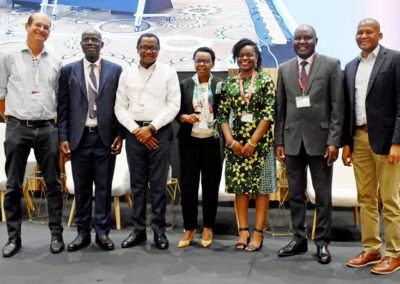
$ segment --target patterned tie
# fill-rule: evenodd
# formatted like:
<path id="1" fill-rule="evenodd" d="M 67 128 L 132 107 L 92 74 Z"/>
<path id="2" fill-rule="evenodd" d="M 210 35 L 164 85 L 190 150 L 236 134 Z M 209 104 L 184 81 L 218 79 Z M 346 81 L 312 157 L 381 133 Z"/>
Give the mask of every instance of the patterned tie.
<path id="1" fill-rule="evenodd" d="M 93 64 L 90 64 L 91 70 L 89 76 L 91 83 L 88 88 L 88 93 L 89 113 L 89 117 L 93 119 L 94 118 L 96 118 L 96 111 L 94 107 L 97 97 L 97 86 L 96 77 L 94 73 L 94 67 L 97 65 Z"/>
<path id="2" fill-rule="evenodd" d="M 308 63 L 307 61 L 302 61 L 300 64 L 302 65 L 301 74 L 301 81 L 303 85 L 304 86 L 305 86 L 307 78 L 307 75 L 305 67 Z"/>

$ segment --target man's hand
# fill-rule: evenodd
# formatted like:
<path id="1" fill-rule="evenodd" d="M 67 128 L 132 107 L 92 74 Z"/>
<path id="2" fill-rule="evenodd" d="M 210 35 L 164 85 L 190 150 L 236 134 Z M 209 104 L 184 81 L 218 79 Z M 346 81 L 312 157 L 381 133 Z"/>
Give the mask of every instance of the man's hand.
<path id="1" fill-rule="evenodd" d="M 388 162 L 391 164 L 398 164 L 396 163 L 400 162 L 400 145 L 394 144 L 392 144 L 392 145 L 389 152 L 388 158 Z"/>
<path id="2" fill-rule="evenodd" d="M 252 146 L 248 143 L 247 142 L 243 148 L 242 147 L 241 155 L 245 157 L 252 157 L 254 153 L 255 147 Z"/>
<path id="3" fill-rule="evenodd" d="M 327 160 L 327 164 L 328 166 L 332 166 L 335 161 L 337 160 L 338 156 L 338 148 L 335 146 L 328 146 L 326 151 L 326 155 L 325 153 L 324 158 L 328 158 Z"/>
<path id="4" fill-rule="evenodd" d="M 349 145 L 345 145 L 343 149 L 342 156 L 342 161 L 345 166 L 351 166 L 353 162 L 353 160 L 351 152 L 350 147 Z"/>
<path id="5" fill-rule="evenodd" d="M 154 149 L 158 148 L 158 144 L 159 144 L 158 140 L 154 137 L 153 138 L 152 133 L 149 128 L 145 126 L 145 127 L 136 128 L 133 132 L 133 135 L 135 135 L 136 139 L 143 144 L 149 149 Z"/>
<path id="6" fill-rule="evenodd" d="M 285 157 L 284 150 L 284 146 L 276 146 L 275 152 L 278 159 L 284 166 L 285 163 Z"/>
<path id="7" fill-rule="evenodd" d="M 123 142 L 121 136 L 117 136 L 111 146 L 111 154 L 113 155 L 117 155 L 121 153 L 122 147 Z"/>
<path id="8" fill-rule="evenodd" d="M 62 152 L 64 155 L 69 157 L 71 154 L 71 152 L 69 146 L 69 142 L 67 141 L 62 141 L 60 144 L 60 148 Z"/>
<path id="9" fill-rule="evenodd" d="M 196 122 L 199 122 L 200 121 L 198 117 L 195 113 L 191 114 L 182 114 L 180 117 L 180 121 L 182 122 L 186 122 L 190 124 L 192 124 Z"/>

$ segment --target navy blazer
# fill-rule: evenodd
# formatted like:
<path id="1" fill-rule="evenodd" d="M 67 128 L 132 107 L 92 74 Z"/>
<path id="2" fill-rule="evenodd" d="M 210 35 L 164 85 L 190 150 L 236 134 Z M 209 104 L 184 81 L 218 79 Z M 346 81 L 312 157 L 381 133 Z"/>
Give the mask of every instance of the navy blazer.
<path id="1" fill-rule="evenodd" d="M 180 82 L 181 98 L 181 107 L 176 119 L 180 125 L 179 132 L 178 130 L 177 137 L 180 139 L 186 139 L 191 137 L 192 125 L 188 123 L 182 123 L 180 120 L 180 114 L 190 114 L 194 113 L 193 104 L 193 96 L 194 88 L 195 84 L 191 77 Z M 213 78 L 211 82 L 211 88 L 213 95 L 213 106 L 214 114 L 216 117 L 220 99 L 220 94 L 216 94 L 216 87 L 218 82 L 222 81 L 222 79 L 214 75 L 213 74 Z"/>
<path id="2" fill-rule="evenodd" d="M 59 136 L 60 142 L 65 141 L 69 141 L 71 151 L 75 150 L 79 144 L 83 134 L 88 111 L 88 104 L 87 91 L 83 67 L 83 59 L 62 67 L 59 82 L 58 105 L 57 111 L 58 115 L 57 119 L 59 131 Z M 106 147 L 109 147 L 117 136 L 121 136 L 122 128 L 114 114 L 114 106 L 117 88 L 118 88 L 119 77 L 122 70 L 121 66 L 103 59 L 101 59 L 101 69 L 98 92 L 98 96 L 96 104 L 97 108 L 98 131 L 102 141 Z"/>
<path id="3" fill-rule="evenodd" d="M 381 155 L 387 155 L 392 144 L 400 144 L 400 52 L 388 49 L 380 45 L 379 52 L 372 70 L 367 89 L 366 103 L 366 111 L 368 130 L 369 143 L 374 153 Z M 344 135 L 344 143 L 349 146 L 353 152 L 353 138 L 355 131 L 355 82 L 356 74 L 359 62 L 359 58 L 357 57 L 347 64 L 345 68 L 345 87 L 346 113 Z"/>

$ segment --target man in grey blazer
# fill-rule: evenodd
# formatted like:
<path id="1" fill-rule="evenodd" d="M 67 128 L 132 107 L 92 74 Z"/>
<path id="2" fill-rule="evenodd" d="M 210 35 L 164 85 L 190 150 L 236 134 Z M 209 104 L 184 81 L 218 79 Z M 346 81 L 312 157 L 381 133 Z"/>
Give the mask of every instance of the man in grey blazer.
<path id="1" fill-rule="evenodd" d="M 290 60 L 280 65 L 278 73 L 277 102 L 277 114 L 275 130 L 275 137 L 276 153 L 279 160 L 286 165 L 289 189 L 289 202 L 294 236 L 290 243 L 278 251 L 278 256 L 289 256 L 308 251 L 306 223 L 305 219 L 307 202 L 305 194 L 307 183 L 307 165 L 310 169 L 313 184 L 316 194 L 316 205 L 317 215 L 315 237 L 315 242 L 317 246 L 317 258 L 320 263 L 327 264 L 332 260 L 327 246 L 330 242 L 331 226 L 331 200 L 332 166 L 338 155 L 338 149 L 340 145 L 344 120 L 344 106 L 343 83 L 339 60 L 317 54 L 314 50 L 318 40 L 314 28 L 308 25 L 301 25 L 295 30 L 293 45 L 297 57 Z"/>

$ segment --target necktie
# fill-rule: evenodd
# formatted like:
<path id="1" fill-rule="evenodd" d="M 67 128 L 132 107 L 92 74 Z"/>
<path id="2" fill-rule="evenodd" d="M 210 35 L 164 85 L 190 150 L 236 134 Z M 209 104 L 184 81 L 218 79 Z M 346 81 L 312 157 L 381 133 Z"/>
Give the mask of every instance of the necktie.
<path id="1" fill-rule="evenodd" d="M 94 73 L 94 67 L 97 65 L 93 64 L 90 64 L 91 70 L 89 76 L 89 78 L 91 82 L 91 84 L 89 84 L 88 90 L 89 116 L 92 119 L 96 117 L 96 113 L 95 104 L 97 97 L 97 86 L 96 77 Z"/>
<path id="2" fill-rule="evenodd" d="M 307 78 L 307 73 L 305 67 L 308 63 L 307 61 L 302 61 L 300 64 L 302 65 L 301 74 L 301 81 L 303 85 L 304 86 L 305 86 Z"/>

